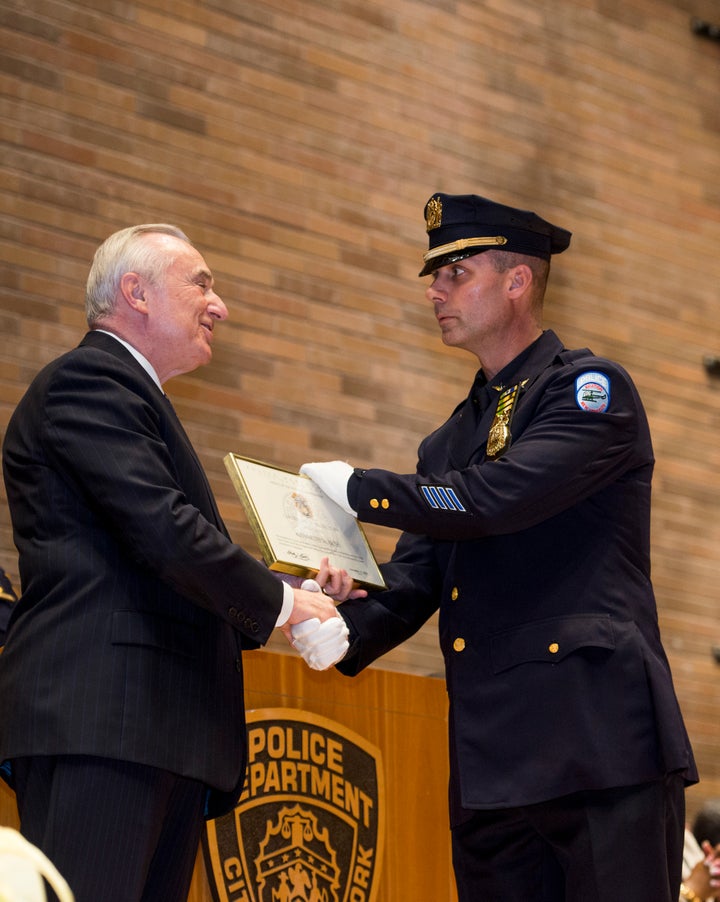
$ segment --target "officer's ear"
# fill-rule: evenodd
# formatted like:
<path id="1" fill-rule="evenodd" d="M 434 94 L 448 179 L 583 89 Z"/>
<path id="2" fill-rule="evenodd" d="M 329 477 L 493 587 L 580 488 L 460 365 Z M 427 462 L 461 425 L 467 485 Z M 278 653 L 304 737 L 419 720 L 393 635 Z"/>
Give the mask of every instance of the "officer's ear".
<path id="1" fill-rule="evenodd" d="M 513 267 L 508 271 L 509 281 L 509 289 L 515 296 L 519 296 L 529 288 L 533 280 L 533 275 L 532 271 L 528 265 L 523 263 Z"/>

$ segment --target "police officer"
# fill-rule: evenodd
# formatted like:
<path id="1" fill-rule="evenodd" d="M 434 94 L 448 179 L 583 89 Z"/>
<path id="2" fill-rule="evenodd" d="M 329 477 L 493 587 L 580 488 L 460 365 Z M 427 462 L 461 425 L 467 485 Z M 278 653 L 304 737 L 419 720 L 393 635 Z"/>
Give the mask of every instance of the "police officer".
<path id="1" fill-rule="evenodd" d="M 454 866 L 460 902 L 531 899 L 535 902 L 676 902 L 679 890 L 684 826 L 684 786 L 698 778 L 661 640 L 650 573 L 650 492 L 654 460 L 646 415 L 633 382 L 622 367 L 587 350 L 569 350 L 541 321 L 551 256 L 567 250 L 571 234 L 534 214 L 477 196 L 436 194 L 424 206 L 429 245 L 420 275 L 432 277 L 426 291 L 445 344 L 476 354 L 481 367 L 469 394 L 443 425 L 421 442 L 416 472 L 405 476 L 380 469 L 359 470 L 339 460 L 302 467 L 325 493 L 363 521 L 403 530 L 391 560 L 382 567 L 388 590 L 344 603 L 340 609 L 350 628 L 351 647 L 338 669 L 352 676 L 414 633 L 438 609 L 450 707 L 450 809 Z"/>

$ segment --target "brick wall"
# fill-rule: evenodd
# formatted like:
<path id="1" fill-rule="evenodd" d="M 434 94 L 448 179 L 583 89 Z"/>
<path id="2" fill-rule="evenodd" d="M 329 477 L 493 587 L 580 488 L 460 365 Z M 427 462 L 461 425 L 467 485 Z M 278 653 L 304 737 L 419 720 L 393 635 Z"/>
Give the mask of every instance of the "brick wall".
<path id="1" fill-rule="evenodd" d="M 218 331 L 213 365 L 170 383 L 169 390 L 209 472 L 233 535 L 251 547 L 254 543 L 221 461 L 229 449 L 294 468 L 307 459 L 343 457 L 356 464 L 413 470 L 417 443 L 459 400 L 476 365 L 471 356 L 443 349 L 416 275 L 425 239 L 421 208 L 432 191 L 475 192 L 539 211 L 575 232 L 571 251 L 555 261 L 546 319 L 570 345 L 587 345 L 622 362 L 635 378 L 649 411 L 656 449 L 653 566 L 663 633 L 705 782 L 689 794 L 691 811 L 705 795 L 720 795 L 720 671 L 710 647 L 720 643 L 720 381 L 705 374 L 703 355 L 720 353 L 720 112 L 717 104 L 720 44 L 691 33 L 691 16 L 720 19 L 715 0 L 433 0 L 136 0 L 5 0 L 0 9 L 0 124 L 2 143 L 0 428 L 40 364 L 75 344 L 83 332 L 83 283 L 94 247 L 111 231 L 135 222 L 166 220 L 182 225 L 205 254 L 232 316 Z M 441 664 L 432 625 L 387 658 L 386 666 L 438 674 Z M 0 561 L 16 580 L 17 571 L 6 506 L 0 503 Z M 389 555 L 396 534 L 367 529 L 380 559 Z"/>

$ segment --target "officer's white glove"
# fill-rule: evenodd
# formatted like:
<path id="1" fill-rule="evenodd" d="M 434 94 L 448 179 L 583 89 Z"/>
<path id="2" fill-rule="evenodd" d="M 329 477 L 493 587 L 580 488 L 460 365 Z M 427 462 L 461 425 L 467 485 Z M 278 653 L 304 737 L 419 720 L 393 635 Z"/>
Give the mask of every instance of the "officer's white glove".
<path id="1" fill-rule="evenodd" d="M 291 626 L 292 643 L 312 670 L 325 670 L 332 666 L 343 658 L 349 649 L 349 631 L 344 619 L 338 615 L 321 623 L 318 618 L 312 618 Z"/>
<path id="2" fill-rule="evenodd" d="M 356 511 L 351 508 L 348 500 L 347 489 L 348 480 L 353 473 L 353 468 L 346 462 L 337 460 L 338 461 L 306 463 L 301 466 L 300 473 L 311 478 L 324 493 L 344 510 L 352 515 L 357 516 Z"/>
<path id="3" fill-rule="evenodd" d="M 312 618 L 291 626 L 293 644 L 311 669 L 325 670 L 343 658 L 349 647 L 349 631 L 343 618 L 338 615 L 322 623 L 318 618 Z M 314 579 L 305 579 L 301 585 L 302 589 L 314 592 L 322 591 L 320 585 Z"/>

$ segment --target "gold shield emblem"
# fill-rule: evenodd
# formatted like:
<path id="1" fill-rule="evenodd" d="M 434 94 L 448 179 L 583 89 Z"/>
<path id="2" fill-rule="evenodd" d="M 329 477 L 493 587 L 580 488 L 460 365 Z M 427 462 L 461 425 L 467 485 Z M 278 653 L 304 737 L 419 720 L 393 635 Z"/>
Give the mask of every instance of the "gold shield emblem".
<path id="1" fill-rule="evenodd" d="M 426 228 L 428 232 L 441 226 L 442 220 L 442 203 L 439 197 L 433 197 L 428 203 L 426 209 Z"/>
<path id="2" fill-rule="evenodd" d="M 384 821 L 384 784 L 380 750 L 344 726 L 310 712 L 281 708 L 248 712 L 248 763 L 243 793 L 232 813 L 208 822 L 202 845 L 214 902 L 374 902 L 381 864 Z"/>

